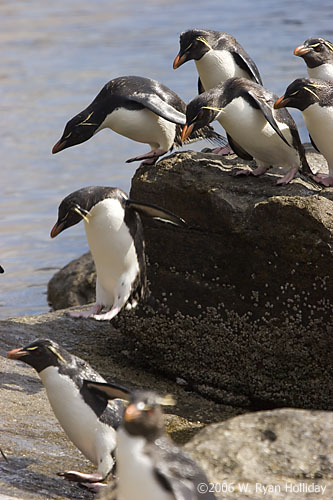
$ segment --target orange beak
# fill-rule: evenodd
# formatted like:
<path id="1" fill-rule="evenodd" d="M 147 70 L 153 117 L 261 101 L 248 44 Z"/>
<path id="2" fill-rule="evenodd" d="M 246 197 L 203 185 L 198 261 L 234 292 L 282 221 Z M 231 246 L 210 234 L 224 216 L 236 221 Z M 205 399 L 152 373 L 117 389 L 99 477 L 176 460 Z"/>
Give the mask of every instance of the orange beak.
<path id="1" fill-rule="evenodd" d="M 52 150 L 52 154 L 53 154 L 57 153 L 64 149 L 65 145 L 66 145 L 66 141 L 62 141 L 61 143 L 60 139 L 53 147 Z"/>
<path id="2" fill-rule="evenodd" d="M 303 55 L 307 54 L 310 50 L 310 49 L 305 47 L 302 45 L 297 47 L 294 50 L 294 55 L 302 57 Z"/>
<path id="3" fill-rule="evenodd" d="M 289 98 L 285 98 L 285 96 L 281 96 L 280 98 L 275 101 L 274 105 L 274 109 L 277 109 L 282 108 L 287 106 L 290 99 Z"/>
<path id="4" fill-rule="evenodd" d="M 64 228 L 64 223 L 56 223 L 53 227 L 50 233 L 50 237 L 53 238 L 55 238 Z"/>
<path id="5" fill-rule="evenodd" d="M 190 124 L 192 125 L 185 125 L 182 130 L 181 139 L 183 143 L 191 134 L 193 130 L 194 126 L 194 124 Z"/>
<path id="6" fill-rule="evenodd" d="M 141 411 L 134 405 L 136 404 L 130 404 L 125 411 L 124 418 L 125 421 L 127 422 L 132 421 L 139 417 L 141 415 Z"/>
<path id="7" fill-rule="evenodd" d="M 180 56 L 179 53 L 174 60 L 173 65 L 173 69 L 176 69 L 180 67 L 180 66 L 186 62 L 186 59 L 184 55 Z"/>
<path id="8" fill-rule="evenodd" d="M 24 356 L 28 353 L 21 348 L 17 348 L 15 349 L 14 349 L 7 354 L 7 358 L 16 360 L 19 359 Z"/>

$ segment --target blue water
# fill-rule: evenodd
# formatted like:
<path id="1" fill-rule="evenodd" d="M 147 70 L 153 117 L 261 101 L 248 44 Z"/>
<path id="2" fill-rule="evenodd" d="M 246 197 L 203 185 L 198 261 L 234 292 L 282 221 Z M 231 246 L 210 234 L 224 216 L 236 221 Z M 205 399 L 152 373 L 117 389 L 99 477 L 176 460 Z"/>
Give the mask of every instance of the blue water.
<path id="1" fill-rule="evenodd" d="M 128 192 L 136 165 L 126 165 L 123 160 L 147 151 L 147 146 L 138 144 L 105 130 L 88 142 L 51 156 L 51 147 L 61 136 L 65 123 L 87 105 L 108 80 L 121 75 L 135 74 L 155 78 L 173 89 L 187 102 L 195 96 L 197 78 L 194 63 L 190 62 L 173 72 L 171 64 L 178 51 L 178 37 L 183 30 L 195 27 L 226 31 L 234 35 L 257 63 L 266 87 L 281 95 L 289 83 L 297 77 L 306 75 L 304 62 L 292 54 L 294 48 L 310 36 L 321 36 L 333 40 L 333 2 L 329 0 L 319 2 L 294 0 L 227 1 L 159 0 L 96 1 L 80 0 L 49 2 L 42 0 L 3 0 L 0 4 L 0 98 L 1 114 L 0 127 L 2 175 L 0 185 L 0 263 L 7 271 L 1 276 L 0 318 L 49 311 L 46 298 L 47 282 L 56 270 L 87 250 L 83 224 L 62 233 L 56 240 L 50 240 L 49 233 L 57 217 L 57 208 L 62 198 L 74 190 L 87 185 L 103 185 L 118 186 Z M 307 140 L 307 134 L 299 112 L 295 116 L 303 140 Z"/>

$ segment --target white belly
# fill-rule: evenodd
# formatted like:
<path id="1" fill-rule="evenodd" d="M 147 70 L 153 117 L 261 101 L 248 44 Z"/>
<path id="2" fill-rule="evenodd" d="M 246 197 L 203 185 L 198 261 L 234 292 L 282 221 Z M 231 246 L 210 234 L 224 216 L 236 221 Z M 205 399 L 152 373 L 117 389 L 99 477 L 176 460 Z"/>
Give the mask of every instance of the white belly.
<path id="1" fill-rule="evenodd" d="M 218 120 L 233 139 L 257 160 L 270 166 L 293 167 L 299 166 L 300 162 L 299 156 L 295 149 L 285 144 L 268 122 L 260 110 L 253 108 L 242 98 L 236 98 L 221 111 L 218 116 Z M 289 129 L 286 124 L 277 121 L 275 117 L 281 131 L 291 145 L 292 139 Z"/>
<path id="2" fill-rule="evenodd" d="M 333 64 L 322 64 L 322 65 L 312 68 L 307 67 L 307 71 L 310 78 L 327 80 L 332 81 L 333 81 Z"/>
<path id="3" fill-rule="evenodd" d="M 56 367 L 50 366 L 41 371 L 39 375 L 46 390 L 49 401 L 55 415 L 68 437 L 73 443 L 94 465 L 98 466 L 98 471 L 104 475 L 112 469 L 113 460 L 110 453 L 115 449 L 116 442 L 116 431 L 107 425 L 100 422 L 93 410 L 88 407 L 79 393 L 73 381 L 68 377 L 64 375 L 60 375 Z"/>
<path id="4" fill-rule="evenodd" d="M 127 300 L 131 290 L 131 286 L 139 271 L 137 256 L 133 240 L 127 227 L 124 221 L 124 210 L 117 199 L 106 199 L 94 206 L 90 213 L 89 223 L 85 223 L 85 229 L 90 249 L 95 263 L 97 275 L 96 302 L 105 306 L 112 306 L 119 296 L 121 296 L 120 302 L 125 303 Z"/>
<path id="5" fill-rule="evenodd" d="M 148 144 L 154 149 L 160 148 L 167 151 L 172 147 L 175 137 L 176 125 L 162 118 L 146 108 L 139 110 L 128 110 L 124 108 L 119 108 L 110 113 L 95 133 L 104 128 L 109 128 L 118 133 L 135 141 Z"/>
<path id="6" fill-rule="evenodd" d="M 332 107 L 320 107 L 317 103 L 308 107 L 302 112 L 304 119 L 306 125 L 310 135 L 320 152 L 321 152 L 328 162 L 330 175 L 333 175 L 333 111 Z"/>
<path id="7" fill-rule="evenodd" d="M 208 90 L 215 87 L 222 82 L 223 82 L 232 77 L 243 77 L 248 78 L 248 74 L 236 65 L 231 54 L 227 51 L 210 50 L 199 60 L 195 61 L 198 73 L 205 90 Z"/>
<path id="8" fill-rule="evenodd" d="M 162 489 L 154 475 L 150 460 L 144 455 L 143 451 L 145 440 L 140 437 L 130 437 L 121 427 L 117 433 L 117 448 L 116 452 L 117 460 L 118 485 L 117 490 L 117 500 L 174 500 L 175 497 Z"/>

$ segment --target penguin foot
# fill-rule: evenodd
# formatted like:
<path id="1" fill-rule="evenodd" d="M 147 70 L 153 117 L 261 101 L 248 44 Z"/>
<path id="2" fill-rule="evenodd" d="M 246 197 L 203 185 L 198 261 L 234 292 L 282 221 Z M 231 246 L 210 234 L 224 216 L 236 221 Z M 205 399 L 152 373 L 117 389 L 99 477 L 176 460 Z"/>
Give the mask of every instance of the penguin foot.
<path id="1" fill-rule="evenodd" d="M 121 308 L 119 307 L 115 307 L 105 313 L 101 314 L 92 314 L 90 317 L 98 321 L 109 321 L 115 317 L 119 312 Z"/>
<path id="2" fill-rule="evenodd" d="M 82 482 L 78 484 L 83 487 L 96 494 L 100 492 L 103 487 L 109 486 L 105 483 L 97 482 L 96 483 Z"/>
<path id="3" fill-rule="evenodd" d="M 166 153 L 167 152 L 159 148 L 158 149 L 151 151 L 148 153 L 135 157 L 126 160 L 126 163 L 129 163 L 142 160 L 146 160 L 140 165 L 150 165 L 155 163 L 160 156 Z"/>
<path id="4" fill-rule="evenodd" d="M 255 170 L 245 169 L 239 169 L 235 171 L 232 172 L 233 175 L 238 176 L 248 176 L 252 175 L 256 177 L 258 177 L 266 173 L 266 171 L 270 168 L 265 166 L 259 166 L 261 167 L 257 167 Z"/>
<path id="5" fill-rule="evenodd" d="M 221 155 L 225 156 L 230 154 L 234 154 L 234 152 L 228 143 L 226 146 L 216 148 L 211 151 L 211 153 L 219 155 Z"/>
<path id="6" fill-rule="evenodd" d="M 86 473 L 82 473 L 78 471 L 63 471 L 65 472 L 61 472 L 57 473 L 58 476 L 63 477 L 69 481 L 73 481 L 81 483 L 98 483 L 104 479 L 104 478 L 101 474 L 97 473 L 88 474 Z"/>
<path id="7" fill-rule="evenodd" d="M 328 187 L 333 186 L 333 176 L 328 174 L 324 174 L 319 173 L 319 174 L 309 176 L 318 183 L 326 187 Z"/>
<path id="8" fill-rule="evenodd" d="M 94 315 L 98 314 L 103 308 L 103 306 L 99 304 L 95 304 L 90 310 L 86 311 L 72 311 L 68 312 L 68 315 L 74 318 L 87 318 L 94 317 Z"/>
<path id="9" fill-rule="evenodd" d="M 285 185 L 289 183 L 292 179 L 294 179 L 299 169 L 298 167 L 294 167 L 290 169 L 287 174 L 277 181 L 276 185 Z"/>

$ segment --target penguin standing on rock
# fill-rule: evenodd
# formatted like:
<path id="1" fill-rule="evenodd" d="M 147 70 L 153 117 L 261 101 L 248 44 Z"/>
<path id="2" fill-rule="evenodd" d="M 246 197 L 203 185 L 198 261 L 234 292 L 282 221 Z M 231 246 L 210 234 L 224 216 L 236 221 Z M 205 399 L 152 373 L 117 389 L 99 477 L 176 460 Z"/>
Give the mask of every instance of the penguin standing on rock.
<path id="1" fill-rule="evenodd" d="M 111 471 L 114 465 L 114 460 L 113 456 L 116 445 L 116 430 L 121 421 L 125 406 L 124 398 L 128 398 L 124 391 L 120 391 L 115 395 L 115 399 L 109 405 L 105 398 L 88 388 L 85 379 L 89 379 L 99 382 L 106 382 L 88 363 L 78 357 L 71 354 L 55 342 L 48 339 L 39 339 L 22 348 L 14 349 L 8 353 L 8 358 L 25 362 L 36 370 L 46 390 L 49 401 L 55 415 L 68 437 L 74 444 L 97 468 L 97 474 L 87 474 L 75 471 L 68 471 L 58 474 L 72 480 L 82 482 L 94 483 L 104 480 Z"/>
<path id="2" fill-rule="evenodd" d="M 229 78 L 238 77 L 246 78 L 259 84 L 262 84 L 261 76 L 255 63 L 233 36 L 227 33 L 209 30 L 193 29 L 183 32 L 180 36 L 180 49 L 173 63 L 173 68 L 176 69 L 186 62 L 192 59 L 195 61 L 196 67 L 199 75 L 198 84 L 198 92 L 200 94 L 213 88 L 224 82 Z M 212 150 L 213 153 L 222 154 L 227 154 L 232 153 L 232 144 Z"/>
<path id="3" fill-rule="evenodd" d="M 333 44 L 328 40 L 321 38 L 309 38 L 301 45 L 295 48 L 294 55 L 298 56 L 303 58 L 307 66 L 307 71 L 310 78 L 333 81 Z"/>
<path id="4" fill-rule="evenodd" d="M 216 87 L 198 96 L 188 104 L 186 113 L 187 121 L 182 133 L 183 140 L 196 129 L 217 119 L 226 130 L 229 143 L 237 155 L 246 160 L 256 159 L 257 167 L 254 171 L 246 170 L 238 171 L 237 175 L 242 174 L 258 176 L 263 174 L 272 166 L 288 167 L 289 170 L 285 176 L 278 180 L 276 184 L 287 184 L 293 179 L 301 166 L 302 172 L 310 177 L 312 173 L 306 159 L 304 148 L 300 140 L 296 125 L 290 114 L 285 112 L 287 110 L 274 110 L 273 106 L 277 96 L 258 84 L 244 78 L 230 78 L 230 79 Z"/>
<path id="5" fill-rule="evenodd" d="M 333 186 L 333 86 L 333 82 L 316 79 L 310 79 L 300 78 L 291 83 L 283 96 L 276 100 L 274 107 L 278 109 L 286 107 L 290 107 L 298 109 L 301 111 L 313 145 L 327 160 L 329 170 L 329 174 L 320 173 L 311 176 L 315 181 L 327 187 Z"/>
<path id="6" fill-rule="evenodd" d="M 227 33 L 209 30 L 193 29 L 183 32 L 180 36 L 180 50 L 173 63 L 173 68 L 176 69 L 189 60 L 194 59 L 199 76 L 198 86 L 200 94 L 201 93 L 215 87 L 229 78 L 236 77 L 243 77 L 262 85 L 262 81 L 257 66 L 251 58 L 233 36 Z"/>
<path id="7" fill-rule="evenodd" d="M 62 136 L 52 149 L 52 153 L 57 153 L 69 147 L 85 142 L 102 129 L 108 128 L 135 141 L 149 144 L 152 149 L 149 153 L 128 159 L 127 162 L 144 160 L 143 164 L 154 164 L 158 158 L 177 146 L 181 146 L 181 126 L 185 124 L 186 105 L 179 96 L 164 85 L 152 79 L 136 76 L 122 76 L 114 79 L 107 83 L 89 106 L 69 121 L 66 125 Z M 210 127 L 205 127 L 193 133 L 187 142 L 204 139 L 225 143 L 224 138 L 218 134 Z"/>
<path id="8" fill-rule="evenodd" d="M 116 496 L 117 500 L 214 500 L 215 496 L 209 489 L 209 482 L 203 471 L 194 461 L 169 439 L 165 432 L 163 413 L 161 406 L 175 404 L 170 395 L 162 397 L 151 391 L 136 390 L 130 394 L 129 405 L 125 411 L 122 424 L 117 431 L 117 479 Z M 117 392 L 117 386 L 86 381 L 91 390 L 96 389 L 112 399 Z"/>
<path id="9" fill-rule="evenodd" d="M 96 268 L 97 277 L 96 284 L 96 303 L 91 310 L 84 312 L 70 312 L 71 316 L 76 317 L 93 318 L 97 320 L 112 320 L 124 306 L 128 309 L 135 307 L 139 300 L 146 298 L 147 292 L 146 268 L 143 229 L 139 213 L 178 226 L 187 227 L 185 221 L 168 211 L 154 205 L 147 204 L 129 199 L 123 191 L 117 188 L 94 186 L 80 189 L 67 196 L 59 205 L 58 219 L 51 231 L 51 238 L 55 237 L 64 230 L 78 223 L 83 219 L 88 242 Z M 100 313 L 105 308 L 106 312 Z"/>

